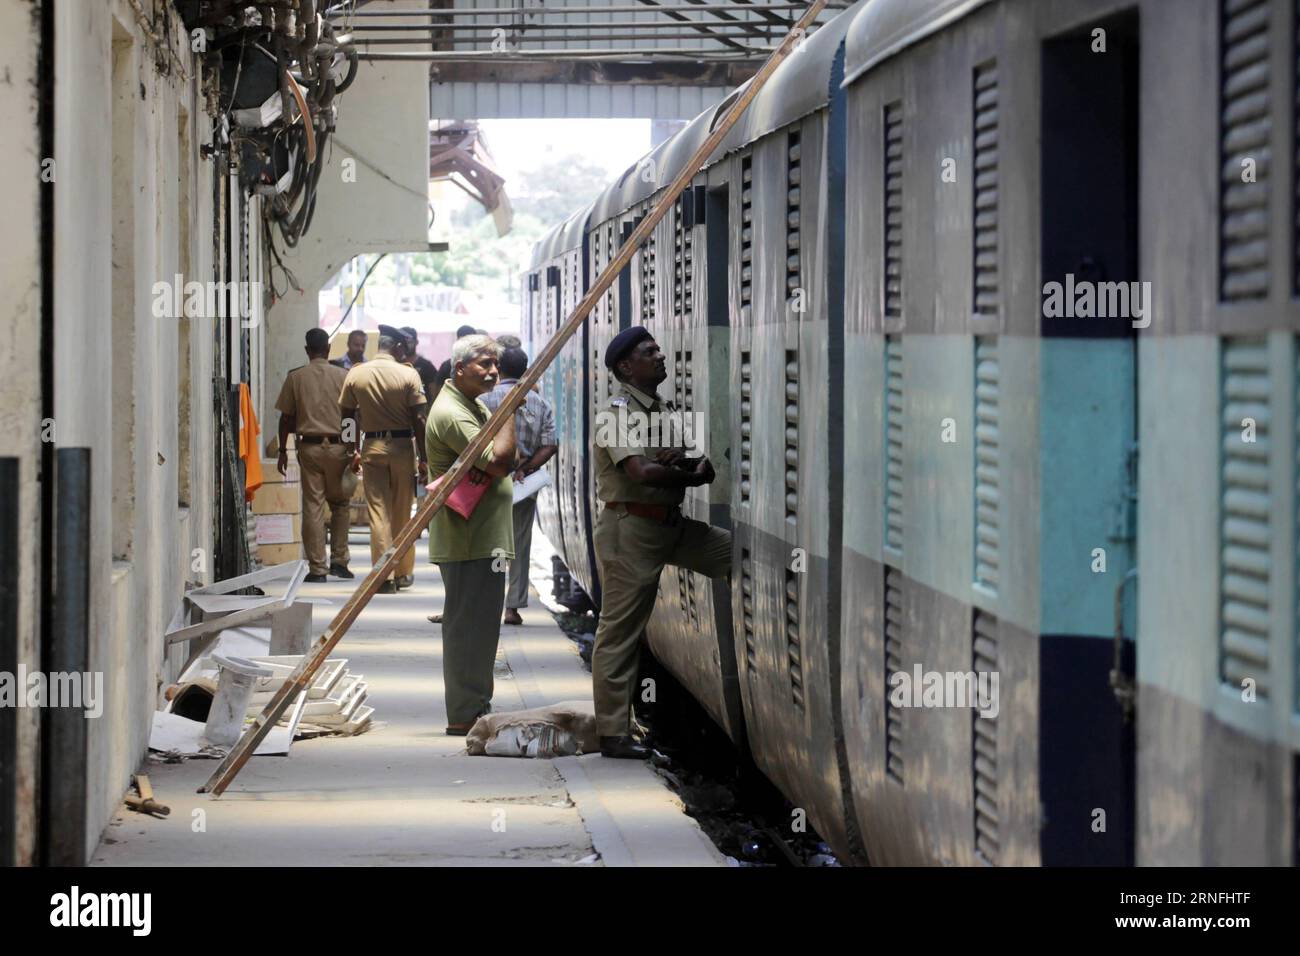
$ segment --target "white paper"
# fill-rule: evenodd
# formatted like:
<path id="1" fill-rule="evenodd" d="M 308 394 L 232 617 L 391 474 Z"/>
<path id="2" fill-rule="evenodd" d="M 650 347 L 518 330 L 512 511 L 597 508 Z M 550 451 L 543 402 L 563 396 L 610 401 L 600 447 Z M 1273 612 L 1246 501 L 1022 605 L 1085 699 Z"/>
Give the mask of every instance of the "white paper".
<path id="1" fill-rule="evenodd" d="M 257 516 L 256 533 L 256 543 L 269 545 L 295 543 L 293 522 L 294 514 L 267 514 Z"/>
<path id="2" fill-rule="evenodd" d="M 513 503 L 517 503 L 536 494 L 543 488 L 553 483 L 548 469 L 539 469 L 526 477 L 521 481 L 513 481 Z"/>

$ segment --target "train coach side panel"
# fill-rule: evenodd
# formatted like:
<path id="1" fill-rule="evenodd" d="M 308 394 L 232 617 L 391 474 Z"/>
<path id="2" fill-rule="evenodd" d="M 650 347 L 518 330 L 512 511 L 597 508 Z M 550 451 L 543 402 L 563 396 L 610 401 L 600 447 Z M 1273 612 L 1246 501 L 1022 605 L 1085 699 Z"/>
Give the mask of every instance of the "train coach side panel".
<path id="1" fill-rule="evenodd" d="M 1138 809 L 1136 858 L 1138 865 L 1293 865 L 1300 857 L 1300 652 L 1296 624 L 1299 552 L 1296 545 L 1300 356 L 1294 228 L 1295 5 L 1277 0 L 1241 3 L 1193 0 L 1187 3 L 1147 2 L 1142 8 L 1143 46 L 1142 128 L 1141 257 L 1154 299 L 1150 327 L 1139 333 L 1140 431 L 1139 500 Z M 1242 174 L 1246 165 L 1258 166 L 1249 183 Z"/>
<path id="2" fill-rule="evenodd" d="M 726 453 L 727 436 L 711 434 L 709 410 L 713 388 L 727 388 L 725 371 L 718 382 L 711 378 L 710 356 L 714 340 L 725 339 L 727 330 L 711 328 L 708 323 L 707 281 L 709 270 L 719 266 L 708 259 L 705 229 L 694 209 L 696 193 L 689 191 L 673 208 L 655 233 L 666 254 L 660 258 L 658 286 L 666 306 L 651 318 L 649 325 L 665 354 L 669 376 L 660 387 L 660 394 L 674 404 L 690 429 L 687 443 L 697 445 L 689 454 L 706 454 L 717 460 Z M 691 693 L 734 741 L 740 731 L 724 690 L 724 679 L 735 668 L 732 660 L 724 661 L 719 644 L 713 581 L 681 567 L 668 567 L 663 572 L 654 614 L 647 627 L 647 639 L 654 655 Z M 710 502 L 716 487 L 687 488 L 682 514 L 707 523 L 711 520 Z M 696 182 L 704 185 L 709 177 L 701 173 Z M 718 480 L 726 473 L 724 462 Z"/>
<path id="3" fill-rule="evenodd" d="M 736 652 L 749 741 L 757 764 L 809 818 L 838 853 L 849 855 L 848 829 L 837 755 L 838 716 L 832 708 L 827 600 L 832 562 L 828 553 L 828 380 L 824 194 L 826 114 L 822 111 L 765 137 L 735 160 L 732 217 L 741 227 L 733 232 L 733 258 L 742 281 L 733 283 L 732 369 L 740 407 L 731 445 L 741 451 L 732 498 L 739 572 L 733 576 L 733 612 Z"/>
<path id="4" fill-rule="evenodd" d="M 1020 89 L 1001 53 L 1004 29 L 996 7 L 980 12 L 870 72 L 849 87 L 846 173 L 845 452 L 845 483 L 842 585 L 841 695 L 854 807 L 873 864 L 1032 864 L 1038 861 L 1037 759 L 1038 643 L 1036 632 L 1037 342 L 1032 334 L 1009 335 L 1015 309 L 1033 326 L 1034 296 L 1032 263 L 1013 263 L 1004 250 L 1031 237 L 1034 209 L 1019 207 L 999 191 L 1019 135 L 996 117 Z M 998 681 L 995 707 L 922 700 L 917 678 L 982 673 Z M 972 234 L 977 212 L 982 218 L 978 245 Z M 983 255 L 978 291 L 974 255 Z M 981 134 L 977 169 L 976 122 Z"/>

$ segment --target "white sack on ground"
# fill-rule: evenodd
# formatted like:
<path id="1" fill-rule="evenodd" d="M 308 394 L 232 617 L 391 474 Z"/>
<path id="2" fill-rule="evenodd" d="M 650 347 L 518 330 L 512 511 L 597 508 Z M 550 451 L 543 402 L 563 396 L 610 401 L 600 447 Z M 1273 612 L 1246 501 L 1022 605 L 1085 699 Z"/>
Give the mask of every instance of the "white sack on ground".
<path id="1" fill-rule="evenodd" d="M 478 755 L 546 758 L 596 752 L 599 748 L 593 705 L 591 701 L 565 701 L 553 705 L 520 711 L 488 714 L 478 719 L 467 736 L 466 749 L 470 755 Z"/>

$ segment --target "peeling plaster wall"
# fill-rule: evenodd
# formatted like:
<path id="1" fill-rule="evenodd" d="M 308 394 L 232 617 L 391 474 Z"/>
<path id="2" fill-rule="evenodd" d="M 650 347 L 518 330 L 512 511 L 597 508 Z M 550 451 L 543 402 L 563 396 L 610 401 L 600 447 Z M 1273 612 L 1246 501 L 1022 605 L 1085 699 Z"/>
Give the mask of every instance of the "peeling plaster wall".
<path id="1" fill-rule="evenodd" d="M 0 242 L 0 321 L 0 454 L 20 459 L 20 482 L 18 506 L 19 553 L 0 556 L 0 560 L 16 562 L 19 572 L 18 642 L 20 660 L 34 662 L 38 659 L 39 607 L 37 596 L 40 529 L 39 475 L 40 458 L 41 386 L 40 370 L 41 312 L 39 206 L 41 185 L 37 96 L 38 16 L 33 5 L 6 3 L 0 9 L 0 129 L 5 129 L 5 148 L 0 151 L 0 181 L 5 182 L 3 213 L 7 225 Z M 17 819 L 15 823 L 15 843 L 18 862 L 31 862 L 37 822 L 34 814 L 39 711 L 22 707 L 17 712 L 19 724 Z M 10 821 L 0 820 L 0 827 L 10 826 Z"/>
<path id="2" fill-rule="evenodd" d="M 183 650 L 164 656 L 162 635 L 180 601 L 185 580 L 212 578 L 190 570 L 192 548 L 210 550 L 213 504 L 212 404 L 213 330 L 209 320 L 154 316 L 155 282 L 212 278 L 212 190 L 210 164 L 198 156 L 198 146 L 209 139 L 208 120 L 195 100 L 198 80 L 188 50 L 182 50 L 188 80 L 158 72 L 153 51 L 126 2 L 64 2 L 56 6 L 55 377 L 57 445 L 91 448 L 90 667 L 104 673 L 104 713 L 88 727 L 87 842 L 92 852 L 144 755 L 160 686 L 175 676 Z M 188 508 L 180 505 L 181 470 L 188 471 Z M 184 33 L 170 5 L 163 8 L 173 19 L 172 35 Z M 180 378 L 188 349 L 188 378 Z"/>
<path id="3" fill-rule="evenodd" d="M 164 654 L 163 633 L 178 607 L 186 580 L 211 582 L 215 482 L 213 381 L 218 332 L 211 319 L 154 315 L 155 283 L 214 279 L 214 166 L 198 152 L 211 138 L 192 55 L 178 44 L 188 79 L 157 70 L 154 52 L 125 0 L 60 0 L 55 7 L 54 416 L 56 447 L 91 449 L 89 629 L 91 669 L 104 673 L 104 712 L 88 726 L 87 844 L 92 853 L 146 752 L 149 727 L 162 687 L 176 677 L 186 654 L 184 645 Z M 354 85 L 339 99 L 339 137 L 332 140 L 311 233 L 285 259 L 308 290 L 278 302 L 250 337 L 252 385 L 264 442 L 275 432 L 273 404 L 288 369 L 303 363 L 302 335 L 317 323 L 316 291 L 344 262 L 359 252 L 423 250 L 427 242 L 428 83 L 423 65 L 363 64 Z M 38 27 L 33 5 L 9 3 L 0 10 L 0 114 L 6 133 L 0 164 L 6 183 L 6 230 L 0 240 L 5 295 L 0 320 L 0 440 L 22 460 L 20 658 L 31 669 L 39 668 L 40 423 L 39 144 L 35 90 Z M 25 860 L 33 854 L 39 711 L 23 709 L 19 850 Z M 250 278 L 261 278 L 261 234 L 255 220 L 250 239 Z M 184 33 L 172 6 L 165 5 L 173 37 Z"/>

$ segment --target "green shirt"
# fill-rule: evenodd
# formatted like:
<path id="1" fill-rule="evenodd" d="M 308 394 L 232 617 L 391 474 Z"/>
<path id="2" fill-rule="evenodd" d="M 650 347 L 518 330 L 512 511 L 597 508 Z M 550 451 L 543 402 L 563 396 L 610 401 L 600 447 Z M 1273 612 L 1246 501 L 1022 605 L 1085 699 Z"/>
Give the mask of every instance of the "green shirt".
<path id="1" fill-rule="evenodd" d="M 430 523 L 431 547 L 430 557 L 435 564 L 498 557 L 514 558 L 512 518 L 513 490 L 511 477 L 493 480 L 468 520 L 445 506 L 434 515 Z M 425 435 L 430 481 L 447 472 L 460 454 L 476 436 L 489 417 L 487 409 L 479 400 L 465 397 L 450 378 L 440 390 L 427 417 Z M 484 470 L 493 460 L 492 444 L 488 444 L 475 466 Z"/>

